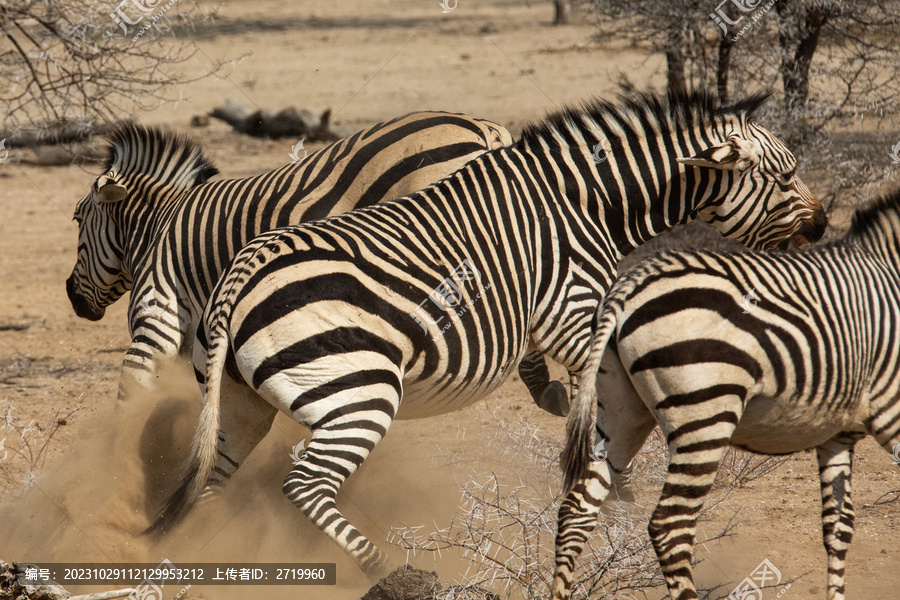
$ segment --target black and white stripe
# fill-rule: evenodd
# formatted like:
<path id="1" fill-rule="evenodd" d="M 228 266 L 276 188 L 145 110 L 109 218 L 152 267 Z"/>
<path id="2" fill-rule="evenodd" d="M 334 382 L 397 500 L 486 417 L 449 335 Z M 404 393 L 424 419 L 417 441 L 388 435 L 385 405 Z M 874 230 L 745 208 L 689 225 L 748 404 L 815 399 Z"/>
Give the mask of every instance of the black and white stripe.
<path id="1" fill-rule="evenodd" d="M 239 253 L 214 290 L 197 333 L 195 367 L 205 386 L 206 401 L 186 478 L 152 529 L 160 530 L 179 518 L 207 486 L 227 479 L 246 456 L 227 450 L 228 461 L 217 456 L 237 433 L 218 419 L 242 405 L 246 422 L 271 423 L 277 408 L 311 429 L 312 438 L 304 458 L 285 479 L 284 493 L 367 571 L 379 570 L 385 557 L 342 516 L 334 503 L 338 489 L 386 432 L 394 418 L 415 418 L 445 413 L 473 403 L 500 386 L 531 346 L 578 373 L 589 350 L 591 320 L 622 256 L 665 229 L 699 215 L 727 234 L 758 247 L 773 247 L 820 236 L 824 227 L 823 210 L 794 175 L 795 159 L 779 140 L 749 120 L 748 113 L 762 101 L 758 96 L 729 109 L 715 109 L 709 96 L 661 98 L 645 96 L 616 105 L 600 102 L 564 112 L 528 129 L 515 145 L 486 153 L 443 181 L 416 194 L 322 221 L 265 233 Z M 247 383 L 268 402 L 236 400 L 221 389 L 226 362 L 230 373 Z M 605 138 L 608 149 L 606 161 L 592 161 L 592 149 Z M 225 442 L 216 445 L 220 428 Z"/>
<path id="2" fill-rule="evenodd" d="M 255 177 L 207 182 L 217 171 L 195 142 L 159 129 L 129 123 L 111 135 L 105 174 L 95 181 L 91 192 L 76 206 L 75 217 L 79 224 L 78 260 L 67 282 L 67 292 L 77 315 L 93 320 L 101 319 L 106 308 L 130 289 L 129 322 L 132 342 L 124 360 L 120 400 L 140 390 L 153 390 L 159 361 L 176 356 L 186 340 L 191 340 L 197 319 L 221 273 L 240 248 L 257 235 L 274 228 L 325 217 L 415 192 L 446 176 L 485 151 L 512 144 L 512 137 L 501 125 L 464 115 L 440 112 L 418 112 L 380 123 L 307 156 L 304 160 Z"/>
<path id="3" fill-rule="evenodd" d="M 851 230 L 841 241 L 802 254 L 673 252 L 654 257 L 631 270 L 613 285 L 598 315 L 591 353 L 569 421 L 568 442 L 564 457 L 568 494 L 559 512 L 555 599 L 569 598 L 574 562 L 595 522 L 601 504 L 619 473 L 627 466 L 657 423 L 669 444 L 668 476 L 648 528 L 673 600 L 697 599 L 690 566 L 698 513 L 714 481 L 720 463 L 729 445 L 764 454 L 782 454 L 817 449 L 823 504 L 823 536 L 828 558 L 827 600 L 843 600 L 845 556 L 853 534 L 854 513 L 851 498 L 851 464 L 855 442 L 869 434 L 889 452 L 900 444 L 900 354 L 896 338 L 900 322 L 900 190 L 856 213 Z M 607 461 L 592 462 L 590 414 L 597 392 L 596 440 L 605 440 Z"/>

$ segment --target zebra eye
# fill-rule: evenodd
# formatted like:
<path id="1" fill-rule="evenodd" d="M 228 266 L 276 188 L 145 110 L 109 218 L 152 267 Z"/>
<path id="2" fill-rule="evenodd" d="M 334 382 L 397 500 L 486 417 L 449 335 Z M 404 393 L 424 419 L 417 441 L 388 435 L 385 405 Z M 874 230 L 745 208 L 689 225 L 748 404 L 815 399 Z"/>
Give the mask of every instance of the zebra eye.
<path id="1" fill-rule="evenodd" d="M 795 168 L 788 172 L 782 175 L 782 177 L 786 180 L 790 180 L 795 176 L 796 172 L 796 166 Z"/>

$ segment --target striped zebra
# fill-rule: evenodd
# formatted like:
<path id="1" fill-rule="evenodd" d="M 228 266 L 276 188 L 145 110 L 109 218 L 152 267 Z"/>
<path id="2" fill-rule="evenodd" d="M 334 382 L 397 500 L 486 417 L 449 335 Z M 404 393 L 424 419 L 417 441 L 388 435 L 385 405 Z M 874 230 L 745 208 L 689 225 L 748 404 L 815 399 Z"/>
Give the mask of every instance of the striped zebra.
<path id="1" fill-rule="evenodd" d="M 506 379 L 530 345 L 577 373 L 589 350 L 591 320 L 622 256 L 665 229 L 699 215 L 723 232 L 757 248 L 803 244 L 822 235 L 825 223 L 822 209 L 795 175 L 795 160 L 783 143 L 748 117 L 764 98 L 757 95 L 730 108 L 716 110 L 710 95 L 664 97 L 642 96 L 615 105 L 600 101 L 565 111 L 527 129 L 513 146 L 486 153 L 439 183 L 413 195 L 318 222 L 277 230 L 260 236 L 239 253 L 214 290 L 197 331 L 193 362 L 206 397 L 203 412 L 182 482 L 149 531 L 164 532 L 210 487 L 223 485 L 241 462 L 234 454 L 224 461 L 217 453 L 219 435 L 226 445 L 235 430 L 219 418 L 243 410 L 242 429 L 251 422 L 260 439 L 280 409 L 313 432 L 308 447 L 283 484 L 285 495 L 368 573 L 380 572 L 386 557 L 339 513 L 334 500 L 340 485 L 357 469 L 396 418 L 419 418 L 460 409 L 486 396 Z M 249 384 L 261 397 L 233 398 L 231 377 Z M 605 139 L 608 157 L 598 163 L 591 156 Z"/>
<path id="2" fill-rule="evenodd" d="M 678 252 L 661 254 L 641 264 L 615 282 L 599 310 L 591 353 L 569 421 L 564 459 L 567 495 L 559 512 L 553 599 L 570 598 L 574 562 L 596 520 L 599 509 L 617 475 L 632 459 L 656 424 L 669 444 L 668 476 L 648 528 L 672 600 L 697 599 L 690 573 L 697 515 L 715 479 L 718 467 L 729 445 L 762 454 L 785 454 L 815 448 L 819 465 L 824 543 L 828 559 L 827 600 L 844 600 L 845 557 L 853 534 L 854 512 L 851 500 L 851 466 L 855 442 L 870 434 L 887 450 L 900 448 L 900 355 L 896 333 L 900 324 L 900 189 L 855 214 L 851 229 L 842 240 L 802 254 Z M 591 410 L 598 392 L 595 440 L 606 448 L 606 461 L 592 455 Z"/>
<path id="3" fill-rule="evenodd" d="M 303 160 L 254 177 L 208 182 L 218 172 L 198 145 L 179 135 L 134 124 L 125 125 L 110 135 L 109 156 L 103 175 L 94 182 L 91 192 L 75 207 L 75 220 L 80 224 L 77 262 L 65 285 L 76 315 L 93 321 L 102 318 L 106 308 L 131 289 L 128 320 L 132 341 L 124 360 L 119 393 L 120 401 L 142 390 L 153 390 L 160 360 L 177 356 L 191 338 L 200 314 L 216 281 L 239 249 L 258 234 L 282 226 L 325 217 L 414 192 L 446 176 L 485 151 L 513 143 L 508 130 L 492 122 L 463 115 L 440 112 L 418 112 L 377 124 L 307 156 Z"/>

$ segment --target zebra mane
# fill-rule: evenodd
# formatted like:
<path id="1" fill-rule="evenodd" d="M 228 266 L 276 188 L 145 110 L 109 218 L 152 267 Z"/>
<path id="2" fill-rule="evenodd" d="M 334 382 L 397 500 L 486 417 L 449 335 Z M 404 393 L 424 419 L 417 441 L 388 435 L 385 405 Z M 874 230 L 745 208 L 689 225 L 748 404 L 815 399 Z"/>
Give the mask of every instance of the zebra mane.
<path id="1" fill-rule="evenodd" d="M 175 134 L 158 127 L 148 127 L 132 122 L 126 122 L 112 131 L 108 136 L 108 155 L 103 172 L 114 170 L 121 176 L 141 174 L 153 177 L 160 181 L 182 189 L 188 189 L 206 182 L 219 172 L 205 155 L 202 149 L 197 143 L 183 135 Z"/>
<path id="2" fill-rule="evenodd" d="M 718 117 L 733 115 L 750 119 L 755 111 L 770 97 L 771 92 L 758 92 L 728 106 L 720 107 L 714 94 L 706 91 L 661 95 L 650 93 L 640 93 L 630 97 L 620 95 L 618 104 L 599 99 L 564 109 L 526 127 L 519 142 L 530 145 L 543 141 L 553 144 L 561 143 L 561 132 L 573 125 L 581 129 L 589 125 L 586 121 L 603 122 L 611 118 L 613 122 L 647 121 L 661 123 L 672 121 L 675 126 L 693 127 L 700 125 L 712 124 Z"/>
<path id="3" fill-rule="evenodd" d="M 894 230 L 900 231 L 900 187 L 897 187 L 887 194 L 872 201 L 862 208 L 857 209 L 852 219 L 851 225 L 845 239 L 852 239 L 865 238 L 871 235 L 882 237 L 889 231 Z"/>

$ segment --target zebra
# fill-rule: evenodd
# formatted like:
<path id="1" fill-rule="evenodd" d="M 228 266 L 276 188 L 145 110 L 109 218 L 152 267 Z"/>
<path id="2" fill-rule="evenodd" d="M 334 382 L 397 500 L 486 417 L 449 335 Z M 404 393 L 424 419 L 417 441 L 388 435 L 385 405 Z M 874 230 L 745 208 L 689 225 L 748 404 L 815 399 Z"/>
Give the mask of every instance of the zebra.
<path id="1" fill-rule="evenodd" d="M 98 321 L 108 307 L 130 289 L 128 324 L 132 342 L 125 355 L 119 391 L 120 403 L 139 391 L 153 392 L 160 362 L 184 352 L 211 290 L 227 264 L 248 241 L 264 231 L 306 220 L 318 219 L 417 191 L 449 174 L 484 151 L 512 144 L 512 137 L 504 127 L 490 121 L 461 114 L 438 112 L 417 112 L 374 125 L 286 166 L 254 177 L 209 182 L 218 171 L 197 144 L 182 136 L 128 122 L 110 135 L 105 172 L 94 181 L 91 192 L 78 203 L 74 217 L 79 226 L 78 258 L 65 287 L 76 315 Z"/>
<path id="2" fill-rule="evenodd" d="M 845 558 L 853 533 L 854 511 L 851 499 L 851 467 L 855 443 L 869 434 L 887 450 L 900 448 L 900 354 L 895 332 L 900 324 L 900 192 L 899 188 L 856 212 L 849 232 L 839 241 L 802 253 L 754 253 L 670 252 L 649 259 L 622 276 L 611 288 L 596 316 L 594 340 L 567 426 L 567 442 L 564 452 L 566 496 L 559 510 L 553 599 L 570 598 L 574 563 L 596 521 L 599 508 L 619 472 L 629 463 L 657 424 L 670 445 L 668 475 L 648 528 L 672 600 L 697 599 L 690 571 L 698 513 L 714 481 L 720 463 L 729 445 L 762 454 L 785 454 L 816 448 L 823 504 L 822 520 L 828 572 L 826 599 L 844 600 Z M 597 393 L 596 443 L 604 442 L 606 460 L 591 456 L 590 414 Z"/>
<path id="3" fill-rule="evenodd" d="M 251 423 L 259 442 L 279 409 L 310 429 L 313 437 L 282 487 L 288 498 L 368 574 L 381 573 L 386 556 L 343 517 L 334 501 L 341 484 L 359 467 L 396 418 L 421 418 L 463 408 L 497 389 L 531 347 L 577 373 L 588 353 L 592 317 L 621 257 L 666 228 L 699 215 L 724 233 L 754 247 L 802 246 L 821 237 L 825 224 L 824 211 L 795 174 L 796 161 L 781 141 L 749 118 L 766 97 L 757 95 L 728 108 L 716 108 L 712 96 L 700 93 L 662 97 L 647 94 L 613 103 L 599 100 L 563 111 L 527 128 L 514 145 L 485 153 L 439 183 L 410 196 L 313 223 L 275 230 L 256 238 L 239 253 L 214 290 L 201 318 L 194 344 L 194 368 L 204 394 L 204 407 L 182 480 L 147 532 L 158 535 L 171 528 L 195 501 L 226 482 L 252 448 L 224 462 L 217 453 L 217 445 Z M 245 382 L 257 393 L 241 400 L 231 393 L 234 381 Z M 603 138 L 610 148 L 606 161 L 592 161 L 592 149 Z M 241 422 L 224 420 L 241 410 Z"/>

